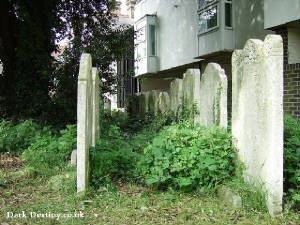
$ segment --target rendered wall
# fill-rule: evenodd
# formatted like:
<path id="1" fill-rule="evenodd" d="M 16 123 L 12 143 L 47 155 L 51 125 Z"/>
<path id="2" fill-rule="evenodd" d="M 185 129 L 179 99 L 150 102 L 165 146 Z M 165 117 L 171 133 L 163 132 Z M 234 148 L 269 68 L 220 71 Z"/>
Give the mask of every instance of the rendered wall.
<path id="1" fill-rule="evenodd" d="M 264 39 L 267 34 L 274 33 L 271 31 L 264 30 L 264 4 L 263 0 L 256 1 L 252 0 L 235 0 L 234 3 L 234 39 L 235 37 L 234 43 L 235 49 L 242 49 L 248 39 Z"/>
<path id="2" fill-rule="evenodd" d="M 264 21 L 264 28 L 267 29 L 278 26 L 283 25 L 292 21 L 299 20 L 300 18 L 300 1 L 298 0 L 264 0 L 264 8 L 265 8 L 264 12 L 265 16 Z"/>
<path id="3" fill-rule="evenodd" d="M 165 70 L 198 61 L 193 58 L 197 56 L 197 31 L 198 27 L 197 22 L 197 0 L 155 0 L 143 0 L 135 6 L 135 23 L 145 15 L 148 14 L 157 14 L 157 43 L 158 71 Z"/>
<path id="4" fill-rule="evenodd" d="M 300 27 L 294 28 L 292 27 L 288 27 L 288 63 L 291 64 L 300 63 Z M 300 26 L 300 24 L 298 25 Z M 300 12 L 299 13 L 300 15 Z"/>

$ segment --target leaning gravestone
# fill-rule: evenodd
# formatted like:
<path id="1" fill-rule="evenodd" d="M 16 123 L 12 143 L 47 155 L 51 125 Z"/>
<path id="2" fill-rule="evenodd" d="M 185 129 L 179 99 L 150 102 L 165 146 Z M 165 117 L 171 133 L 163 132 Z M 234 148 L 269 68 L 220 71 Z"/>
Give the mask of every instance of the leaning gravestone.
<path id="1" fill-rule="evenodd" d="M 185 104 L 188 108 L 192 108 L 194 104 L 196 105 L 196 109 L 199 114 L 200 108 L 200 71 L 197 69 L 188 69 L 184 75 L 183 76 L 183 88 L 182 86 L 183 92 L 183 104 Z M 195 122 L 198 123 L 200 122 L 200 118 L 198 114 L 196 114 L 195 117 Z"/>
<path id="2" fill-rule="evenodd" d="M 277 35 L 268 35 L 263 42 L 259 40 L 248 40 L 243 50 L 235 50 L 232 57 L 232 134 L 236 138 L 239 158 L 246 166 L 244 177 L 247 182 L 257 185 L 262 185 L 267 195 L 267 206 L 271 216 L 282 211 L 283 181 L 283 78 L 283 50 L 281 37 Z"/>
<path id="3" fill-rule="evenodd" d="M 99 118 L 99 108 L 100 107 L 96 108 L 98 103 L 95 102 L 99 100 L 98 86 L 96 87 L 99 82 L 98 73 L 93 67 L 93 76 L 92 73 L 92 62 L 90 54 L 83 53 L 81 56 L 80 63 L 78 82 L 77 110 L 77 192 L 81 192 L 86 190 L 88 186 L 89 170 L 89 150 L 90 146 L 94 146 L 95 142 L 99 135 L 99 120 L 96 118 Z"/>
<path id="4" fill-rule="evenodd" d="M 209 126 L 215 124 L 227 128 L 227 78 L 224 71 L 219 64 L 213 63 L 209 63 L 206 68 L 203 74 L 200 84 L 200 124 L 205 126 Z"/>

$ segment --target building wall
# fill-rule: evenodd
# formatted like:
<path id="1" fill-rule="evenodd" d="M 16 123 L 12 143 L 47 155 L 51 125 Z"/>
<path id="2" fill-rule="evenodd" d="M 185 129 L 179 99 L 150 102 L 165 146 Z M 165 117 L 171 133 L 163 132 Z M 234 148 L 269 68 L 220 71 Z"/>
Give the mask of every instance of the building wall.
<path id="1" fill-rule="evenodd" d="M 289 49 L 292 49 L 291 48 L 288 44 L 290 43 L 289 38 L 290 40 L 290 36 L 288 30 L 290 29 L 287 27 L 283 27 L 281 28 L 276 30 L 276 33 L 282 36 L 283 40 L 284 62 L 284 75 L 283 73 L 284 79 L 284 111 L 286 114 L 290 114 L 300 119 L 300 64 L 299 59 L 297 63 L 295 60 L 295 57 L 289 58 Z M 293 32 L 291 39 L 295 38 Z M 299 40 L 299 35 L 298 37 L 298 42 Z"/>
<path id="2" fill-rule="evenodd" d="M 197 22 L 197 0 L 143 0 L 136 4 L 134 21 L 137 21 L 147 14 L 157 14 L 157 45 L 158 71 L 168 70 L 169 69 L 198 61 L 193 58 L 197 56 L 197 31 L 198 27 Z"/>
<path id="3" fill-rule="evenodd" d="M 269 29 L 269 28 L 278 26 L 292 21 L 299 20 L 300 18 L 300 1 L 298 0 L 264 0 L 265 13 L 264 26 L 265 29 Z"/>
<path id="4" fill-rule="evenodd" d="M 172 80 L 171 79 L 167 79 L 151 78 L 142 78 L 144 79 L 140 79 L 141 91 L 142 92 L 144 92 L 154 90 L 166 90 L 170 89 L 170 84 Z"/>
<path id="5" fill-rule="evenodd" d="M 299 40 L 300 35 L 300 31 L 299 27 L 297 28 L 292 27 L 288 27 L 288 60 L 289 64 L 293 64 L 298 63 L 300 62 L 300 38 Z"/>
<path id="6" fill-rule="evenodd" d="M 235 45 L 235 49 L 243 49 L 244 46 L 247 40 L 252 39 L 259 39 L 264 40 L 264 37 L 268 34 L 275 33 L 271 31 L 264 30 L 264 3 L 262 0 L 256 1 L 258 0 L 235 0 L 234 3 L 234 29 Z"/>

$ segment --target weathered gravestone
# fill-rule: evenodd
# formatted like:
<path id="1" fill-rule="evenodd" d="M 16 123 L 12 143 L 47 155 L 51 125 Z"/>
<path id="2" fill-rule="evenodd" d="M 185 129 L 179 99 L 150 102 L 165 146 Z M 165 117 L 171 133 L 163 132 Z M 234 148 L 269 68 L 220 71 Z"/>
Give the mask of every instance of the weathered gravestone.
<path id="1" fill-rule="evenodd" d="M 200 124 L 202 125 L 209 126 L 215 124 L 227 128 L 227 78 L 224 71 L 219 64 L 213 63 L 209 63 L 206 67 L 201 79 L 200 86 Z"/>
<path id="2" fill-rule="evenodd" d="M 111 100 L 107 98 L 104 100 L 104 109 L 110 111 L 111 111 Z"/>
<path id="3" fill-rule="evenodd" d="M 175 113 L 180 113 L 180 108 L 182 104 L 183 94 L 183 89 L 182 91 L 183 84 L 183 80 L 181 79 L 176 79 L 172 81 L 170 85 L 170 109 Z"/>
<path id="4" fill-rule="evenodd" d="M 159 92 L 160 91 L 154 90 L 150 92 L 149 95 L 148 105 L 149 111 L 155 115 L 157 115 L 159 108 L 158 104 L 159 102 Z"/>
<path id="5" fill-rule="evenodd" d="M 183 102 L 187 107 L 191 109 L 195 103 L 196 109 L 198 112 L 195 116 L 195 122 L 198 123 L 200 122 L 199 111 L 200 111 L 200 71 L 197 69 L 188 69 L 184 75 L 183 76 L 183 88 L 182 86 L 183 94 Z"/>
<path id="6" fill-rule="evenodd" d="M 262 185 L 267 194 L 267 206 L 271 215 L 281 212 L 282 208 L 283 184 L 283 81 L 283 50 L 281 37 L 277 35 L 268 35 L 264 42 L 259 40 L 248 40 L 243 50 L 235 50 L 232 57 L 232 133 L 237 141 L 238 153 L 240 160 L 246 164 L 246 170 L 244 176 L 246 181 L 258 185 Z"/>
<path id="7" fill-rule="evenodd" d="M 165 113 L 169 111 L 170 107 L 170 97 L 168 93 L 169 92 L 163 91 L 159 93 L 158 100 L 158 108 L 161 113 Z"/>
<path id="8" fill-rule="evenodd" d="M 92 97 L 93 101 L 92 108 L 92 117 L 93 115 L 92 122 L 92 146 L 95 146 L 96 144 L 97 139 L 98 139 L 100 134 L 99 131 L 99 112 L 100 94 L 99 85 L 100 83 L 99 78 L 99 74 L 97 68 L 92 68 L 92 82 L 93 80 L 92 87 Z"/>
<path id="9" fill-rule="evenodd" d="M 83 53 L 81 56 L 80 63 L 78 82 L 77 110 L 77 192 L 85 191 L 88 187 L 89 171 L 89 150 L 90 146 L 94 146 L 97 139 L 98 139 L 99 135 L 99 92 L 98 85 L 99 87 L 99 80 L 97 71 L 93 67 L 93 76 L 92 73 L 92 62 L 90 54 Z"/>
<path id="10" fill-rule="evenodd" d="M 149 92 L 141 92 L 137 94 L 138 104 L 139 109 L 139 113 L 142 114 L 146 113 L 150 110 L 148 109 L 149 99 Z"/>

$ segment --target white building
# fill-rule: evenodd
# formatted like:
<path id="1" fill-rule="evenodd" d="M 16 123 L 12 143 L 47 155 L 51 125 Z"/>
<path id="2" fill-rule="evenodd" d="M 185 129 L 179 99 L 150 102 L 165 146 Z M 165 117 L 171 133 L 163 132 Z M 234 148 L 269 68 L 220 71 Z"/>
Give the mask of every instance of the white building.
<path id="1" fill-rule="evenodd" d="M 160 89 L 169 89 L 171 80 L 170 78 L 181 77 L 187 68 L 198 68 L 203 71 L 208 62 L 215 62 L 220 64 L 224 68 L 228 78 L 229 92 L 231 88 L 231 56 L 234 49 L 242 49 L 246 41 L 251 38 L 263 39 L 268 33 L 277 33 L 283 35 L 285 50 L 290 64 L 296 64 L 290 68 L 296 67 L 299 74 L 299 19 L 300 15 L 299 4 L 299 0 L 137 0 L 135 7 L 134 20 L 136 33 L 135 46 L 136 44 L 135 57 L 135 75 L 139 78 L 140 90 L 144 91 Z M 298 105 L 298 114 L 300 111 L 300 98 L 296 97 Z M 292 88 L 293 91 L 300 89 L 298 76 L 298 85 Z"/>

